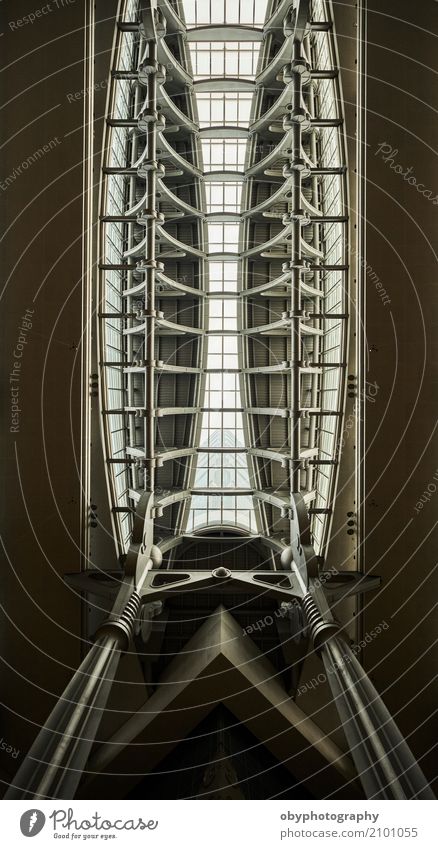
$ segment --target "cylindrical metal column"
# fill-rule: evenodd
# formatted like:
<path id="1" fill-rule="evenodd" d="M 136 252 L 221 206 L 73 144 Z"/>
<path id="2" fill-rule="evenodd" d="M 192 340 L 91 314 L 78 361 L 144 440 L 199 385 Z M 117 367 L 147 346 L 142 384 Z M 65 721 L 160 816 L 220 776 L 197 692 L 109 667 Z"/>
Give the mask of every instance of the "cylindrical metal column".
<path id="1" fill-rule="evenodd" d="M 292 226 L 292 253 L 291 322 L 291 360 L 292 366 L 291 389 L 291 428 L 291 452 L 292 456 L 291 471 L 291 493 L 300 492 L 301 486 L 301 401 L 301 377 L 302 355 L 301 324 L 302 318 L 301 302 L 302 262 L 301 239 L 302 223 L 299 217 L 299 211 L 301 207 L 301 197 L 302 185 L 301 168 L 297 167 L 302 154 L 302 123 L 300 119 L 302 110 L 302 74 L 297 70 L 292 73 L 293 83 L 292 120 Z M 295 63 L 301 58 L 301 44 L 297 40 L 294 44 L 293 52 Z"/>
<path id="2" fill-rule="evenodd" d="M 433 794 L 411 751 L 381 698 L 342 635 L 328 638 L 321 648 L 325 669 L 347 740 L 367 798 L 380 799 L 434 799 Z"/>
<path id="3" fill-rule="evenodd" d="M 155 246 L 157 211 L 156 206 L 157 176 L 158 164 L 156 159 L 158 114 L 157 109 L 157 74 L 158 70 L 156 37 L 152 37 L 148 41 L 148 58 L 142 69 L 147 76 L 147 87 L 146 110 L 148 117 L 146 136 L 147 160 L 143 165 L 147 170 L 146 236 L 145 301 L 145 426 L 145 474 L 144 487 L 146 491 L 153 492 L 155 487 L 155 352 L 155 286 L 156 250 Z M 146 35 L 152 36 L 152 32 Z"/>
<path id="4" fill-rule="evenodd" d="M 302 601 L 315 648 L 321 653 L 328 681 L 355 765 L 367 799 L 435 799 L 424 775 L 390 713 L 345 639 L 333 622 L 325 622 L 312 596 L 309 592 Z"/>
<path id="5" fill-rule="evenodd" d="M 74 796 L 96 735 L 116 673 L 121 653 L 128 647 L 133 631 L 134 623 L 140 608 L 140 595 L 131 587 L 124 585 L 119 594 L 120 601 L 128 598 L 120 615 L 114 614 L 99 629 L 97 639 L 64 691 L 38 735 L 12 782 L 6 795 L 6 799 L 45 798 L 70 799 Z"/>
<path id="6" fill-rule="evenodd" d="M 318 375 L 313 375 L 310 406 L 316 409 L 319 405 L 320 391 L 320 381 Z M 317 444 L 319 422 L 318 417 L 312 416 L 309 420 L 309 447 Z M 317 138 L 318 130 L 313 127 L 309 138 L 310 158 L 315 165 L 318 161 Z M 309 85 L 309 109 L 312 119 L 317 117 L 315 93 L 315 84 L 312 80 Z M 311 200 L 312 204 L 316 209 L 320 208 L 318 193 L 318 177 L 314 174 L 311 180 L 312 195 Z M 312 361 L 316 363 L 321 361 L 321 351 L 320 338 L 317 333 L 313 339 Z M 320 260 L 316 257 L 313 263 L 313 285 L 317 291 L 321 288 L 322 274 L 317 270 Z M 309 465 L 307 479 L 307 489 L 311 491 L 316 488 L 316 466 Z M 315 221 L 313 225 L 314 236 L 313 243 L 317 249 L 322 249 L 321 238 L 323 228 Z M 323 312 L 323 306 L 324 300 L 317 296 L 313 303 L 313 310 L 316 314 Z"/>

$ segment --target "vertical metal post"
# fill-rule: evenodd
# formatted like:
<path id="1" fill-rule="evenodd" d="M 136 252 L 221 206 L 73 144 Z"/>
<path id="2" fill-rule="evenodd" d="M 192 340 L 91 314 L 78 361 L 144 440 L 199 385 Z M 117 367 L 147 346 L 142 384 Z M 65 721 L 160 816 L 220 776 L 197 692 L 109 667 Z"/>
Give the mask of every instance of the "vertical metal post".
<path id="1" fill-rule="evenodd" d="M 134 408 L 135 402 L 135 396 L 134 387 L 135 377 L 133 373 L 128 371 L 126 376 L 127 388 L 127 405 Z M 126 335 L 127 359 L 127 366 L 131 365 L 134 360 L 134 354 L 137 359 L 140 353 L 134 350 L 134 343 L 132 334 Z M 135 448 L 136 444 L 136 421 L 133 413 L 127 416 L 128 421 L 129 445 Z M 139 135 L 135 130 L 132 137 L 131 168 L 136 162 L 138 157 Z M 136 179 L 133 174 L 129 180 L 129 206 L 130 210 L 135 204 L 136 198 Z M 126 313 L 136 312 L 136 302 L 137 295 L 127 295 L 127 305 Z M 141 89 L 138 84 L 135 89 L 134 100 L 134 115 L 138 114 Z M 127 225 L 128 235 L 129 233 L 128 244 L 133 244 L 132 233 L 136 225 L 130 221 Z M 137 468 L 133 466 L 131 472 L 132 479 L 130 484 L 137 489 Z M 127 274 L 128 286 L 128 291 L 133 285 L 133 270 L 128 270 Z M 131 327 L 134 321 L 131 317 L 127 322 Z"/>
<path id="2" fill-rule="evenodd" d="M 156 257 L 155 245 L 157 212 L 155 207 L 156 201 L 157 177 L 158 164 L 156 159 L 158 114 L 157 109 L 157 79 L 158 65 L 155 33 L 146 32 L 148 48 L 148 60 L 143 69 L 148 76 L 146 108 L 145 113 L 148 117 L 146 136 L 147 152 L 147 161 L 143 166 L 147 171 L 146 242 L 145 295 L 145 421 L 145 475 L 144 486 L 145 490 L 152 493 L 155 488 L 155 376 L 154 372 L 155 358 L 155 279 Z"/>
<path id="3" fill-rule="evenodd" d="M 291 493 L 299 492 L 301 488 L 301 462 L 300 458 L 301 446 L 301 381 L 302 345 L 300 324 L 301 320 L 301 292 L 302 268 L 301 233 L 302 224 L 300 218 L 294 216 L 292 220 L 292 282 L 291 305 L 291 357 L 292 367 L 291 390 L 291 424 L 292 428 L 291 439 L 291 451 L 292 455 L 291 472 Z M 302 80 L 301 73 L 293 71 L 293 100 L 292 104 L 293 116 L 292 132 L 293 162 L 301 159 L 302 141 L 302 128 L 299 118 L 302 101 Z M 293 182 L 292 195 L 293 211 L 297 212 L 301 206 L 301 197 L 302 183 L 301 170 L 294 166 L 292 178 Z M 301 43 L 295 40 L 293 49 L 294 61 L 298 60 L 301 55 Z"/>
<path id="4" fill-rule="evenodd" d="M 311 400 L 310 407 L 318 408 L 319 390 L 319 380 L 318 375 L 312 375 L 312 383 Z M 309 422 L 309 448 L 317 444 L 317 431 L 318 419 L 314 415 Z M 317 164 L 317 128 L 312 128 L 310 134 L 310 157 L 313 163 Z M 309 108 L 311 117 L 316 117 L 315 94 L 315 83 L 311 80 L 309 86 Z M 312 205 L 317 209 L 319 208 L 318 187 L 318 177 L 314 174 L 311 179 L 312 195 Z M 316 334 L 313 338 L 313 351 L 312 358 L 315 363 L 320 361 L 320 337 Z M 316 479 L 316 466 L 309 466 L 308 490 L 314 490 Z M 319 249 L 321 232 L 319 225 L 316 221 L 313 225 L 314 235 L 314 246 Z M 315 266 L 313 284 L 317 290 L 320 286 L 321 272 L 317 271 Z M 321 297 L 314 297 L 314 313 L 321 313 Z M 320 265 L 317 257 L 314 261 L 314 266 Z"/>

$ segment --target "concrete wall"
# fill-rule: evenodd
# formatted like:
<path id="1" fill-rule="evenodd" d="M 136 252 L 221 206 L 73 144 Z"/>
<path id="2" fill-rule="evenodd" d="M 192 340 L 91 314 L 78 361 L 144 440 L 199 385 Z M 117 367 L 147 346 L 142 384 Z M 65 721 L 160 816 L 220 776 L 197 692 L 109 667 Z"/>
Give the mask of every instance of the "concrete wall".
<path id="1" fill-rule="evenodd" d="M 374 401 L 365 404 L 365 435 L 367 452 L 365 461 L 364 562 L 367 570 L 383 575 L 383 589 L 372 599 L 364 599 L 364 633 L 385 618 L 391 627 L 365 650 L 365 664 L 417 756 L 425 755 L 423 767 L 431 779 L 436 773 L 433 754 L 426 754 L 436 741 L 436 725 L 431 717 L 437 694 L 431 682 L 438 662 L 432 646 L 436 636 L 436 616 L 433 612 L 438 584 L 432 574 L 437 548 L 436 517 L 438 494 L 418 507 L 423 492 L 438 482 L 438 456 L 436 435 L 437 331 L 436 241 L 438 208 L 432 199 L 438 195 L 438 171 L 436 161 L 436 112 L 438 97 L 436 82 L 436 31 L 438 23 L 438 6 L 431 0 L 413 4 L 407 0 L 368 0 L 368 52 L 366 190 L 366 328 L 367 379 L 379 387 Z M 391 302 L 383 305 L 378 282 L 385 288 Z M 423 185 L 419 190 L 408 182 L 410 176 Z M 388 148 L 397 151 L 387 158 Z"/>
<path id="2" fill-rule="evenodd" d="M 35 12 L 35 3 L 9 0 L 1 4 L 2 58 L 1 90 L 2 112 L 1 137 L 2 305 L 1 365 L 3 384 L 1 520 L 3 532 L 0 627 L 1 735 L 21 753 L 16 760 L 2 750 L 0 768 L 11 775 L 80 659 L 81 607 L 79 598 L 64 587 L 62 574 L 79 569 L 83 514 L 83 503 L 80 478 L 81 458 L 82 387 L 81 383 L 83 186 L 84 38 L 85 2 L 48 2 L 34 20 L 23 17 Z M 15 387 L 19 401 L 18 419 L 12 419 L 10 390 Z M 26 342 L 17 348 L 23 315 L 32 320 L 24 322 Z M 15 365 L 17 381 L 8 382 Z"/>

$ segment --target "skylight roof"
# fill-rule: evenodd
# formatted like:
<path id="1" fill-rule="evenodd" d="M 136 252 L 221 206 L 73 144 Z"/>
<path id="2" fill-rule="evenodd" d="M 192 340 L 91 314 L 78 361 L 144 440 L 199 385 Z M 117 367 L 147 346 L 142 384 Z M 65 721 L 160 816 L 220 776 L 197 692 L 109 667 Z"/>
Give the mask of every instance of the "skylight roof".
<path id="1" fill-rule="evenodd" d="M 188 27 L 230 24 L 238 24 L 253 27 L 262 27 L 266 17 L 267 0 L 183 0 L 183 6 L 186 23 Z"/>
<path id="2" fill-rule="evenodd" d="M 260 41 L 247 41 L 233 42 L 217 41 L 219 42 L 200 41 L 190 43 L 190 48 L 193 76 L 195 80 L 209 78 L 207 79 L 230 77 L 237 78 L 254 79 L 256 73 L 260 49 Z"/>
<path id="3" fill-rule="evenodd" d="M 243 172 L 247 145 L 247 138 L 204 138 L 200 137 L 205 173 L 218 172 L 218 177 L 205 183 L 207 215 L 216 215 L 219 220 L 207 222 L 209 260 L 207 264 L 210 297 L 207 306 L 206 375 L 200 442 L 191 507 L 188 522 L 189 529 L 211 525 L 236 525 L 251 531 L 257 530 L 249 475 L 242 409 L 238 325 L 238 285 L 240 222 L 227 220 L 226 215 L 236 215 L 241 211 L 242 181 L 230 179 L 229 172 Z M 200 131 L 232 126 L 245 131 L 249 126 L 253 97 L 253 92 L 244 89 L 244 84 L 255 79 L 261 43 L 259 39 L 227 40 L 226 31 L 221 41 L 216 30 L 215 41 L 191 38 L 187 44 L 195 80 L 202 80 L 202 88 L 196 94 Z M 184 0 L 183 5 L 187 27 L 230 25 L 262 27 L 268 0 Z M 228 78 L 245 80 L 241 88 L 219 91 L 213 80 Z"/>

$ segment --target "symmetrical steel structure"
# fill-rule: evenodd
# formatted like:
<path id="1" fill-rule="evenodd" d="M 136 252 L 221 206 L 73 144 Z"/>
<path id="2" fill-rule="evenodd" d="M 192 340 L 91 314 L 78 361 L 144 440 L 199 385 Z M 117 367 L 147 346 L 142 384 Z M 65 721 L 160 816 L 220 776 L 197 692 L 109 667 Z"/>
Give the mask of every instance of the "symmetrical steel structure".
<path id="1" fill-rule="evenodd" d="M 288 502 L 300 493 L 310 511 L 312 540 L 318 555 L 325 552 L 336 480 L 337 448 L 342 417 L 347 335 L 348 266 L 345 254 L 347 241 L 347 195 L 343 121 L 334 41 L 325 3 L 313 3 L 309 26 L 309 4 L 300 3 L 295 9 L 278 6 L 267 22 L 252 119 L 244 210 L 244 268 L 243 316 L 245 347 L 245 383 L 256 491 L 263 500 L 263 522 L 266 533 L 287 533 Z M 285 495 L 284 511 L 278 513 L 278 505 L 265 492 Z M 278 46 L 280 23 L 283 38 Z"/>
<path id="2" fill-rule="evenodd" d="M 358 775 L 369 798 L 430 798 L 430 791 L 421 771 L 330 612 L 330 601 L 375 588 L 379 581 L 353 572 L 323 572 L 336 487 L 339 439 L 343 416 L 348 332 L 348 209 L 343 114 L 331 4 L 322 0 L 183 0 L 148 0 L 141 4 L 126 0 L 119 21 L 102 180 L 99 339 L 101 358 L 102 430 L 115 537 L 124 568 L 120 574 L 88 572 L 69 580 L 78 589 L 112 598 L 112 613 L 99 629 L 94 644 L 19 770 L 9 797 L 72 797 L 84 771 L 120 656 L 143 625 L 165 606 L 187 612 L 191 605 L 208 618 L 218 604 L 229 598 L 236 616 L 253 615 L 261 601 L 282 612 L 285 666 L 296 669 L 289 687 L 293 697 L 309 642 L 321 654 Z M 355 768 L 294 705 L 291 717 L 311 748 L 350 786 Z M 107 749 L 92 756 L 92 771 L 106 768 L 148 726 L 141 711 L 125 723 Z M 266 676 L 254 676 L 252 687 L 278 705 L 277 688 L 266 694 Z M 311 781 L 314 764 L 311 757 L 303 779 Z M 290 655 L 290 638 L 295 637 L 298 653 Z M 243 661 L 227 656 L 239 669 Z"/>
<path id="3" fill-rule="evenodd" d="M 267 10 L 267 2 L 245 3 L 234 9 L 220 3 L 208 25 L 196 26 L 209 15 L 196 4 L 183 3 L 187 27 L 170 4 L 158 4 L 157 18 L 136 28 L 127 24 L 120 37 L 103 185 L 101 311 L 102 403 L 111 495 L 120 550 L 125 550 L 132 511 L 143 488 L 155 494 L 154 509 L 158 539 L 167 533 L 207 525 L 234 525 L 280 537 L 287 533 L 292 497 L 300 492 L 311 512 L 312 535 L 318 554 L 325 550 L 335 489 L 338 439 L 342 418 L 347 336 L 348 268 L 346 257 L 347 196 L 342 118 L 334 40 L 326 25 L 324 4 L 316 5 L 312 13 L 322 26 L 308 26 L 304 6 L 299 17 L 289 3 Z M 157 41 L 147 40 L 148 26 Z"/>

